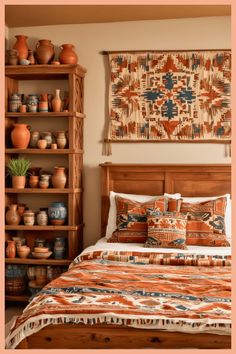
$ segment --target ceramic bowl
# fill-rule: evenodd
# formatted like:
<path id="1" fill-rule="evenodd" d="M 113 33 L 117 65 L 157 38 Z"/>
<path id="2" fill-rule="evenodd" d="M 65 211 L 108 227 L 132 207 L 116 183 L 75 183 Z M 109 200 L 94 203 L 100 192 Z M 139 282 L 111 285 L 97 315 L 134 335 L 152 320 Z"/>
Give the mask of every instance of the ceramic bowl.
<path id="1" fill-rule="evenodd" d="M 46 259 L 50 257 L 52 253 L 53 252 L 32 252 L 33 257 L 35 258 L 42 259 Z"/>
<path id="2" fill-rule="evenodd" d="M 46 247 L 35 247 L 34 250 L 34 252 L 39 253 L 45 253 L 49 252 L 49 249 Z"/>

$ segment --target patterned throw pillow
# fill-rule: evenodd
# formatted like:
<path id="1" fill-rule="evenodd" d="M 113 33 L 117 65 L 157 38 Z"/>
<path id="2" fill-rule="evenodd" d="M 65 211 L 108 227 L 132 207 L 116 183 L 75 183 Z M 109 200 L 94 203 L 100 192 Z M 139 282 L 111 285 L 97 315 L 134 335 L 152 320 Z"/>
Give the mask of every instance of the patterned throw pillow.
<path id="1" fill-rule="evenodd" d="M 213 246 L 229 246 L 229 243 L 226 238 L 225 227 L 225 215 L 227 200 L 227 198 L 223 197 L 217 199 L 205 202 L 195 203 L 190 203 L 182 201 L 180 211 L 187 214 L 188 218 L 187 226 L 186 241 L 186 245 Z"/>
<path id="2" fill-rule="evenodd" d="M 173 212 L 179 212 L 180 210 L 182 199 L 173 199 L 169 198 L 168 201 L 168 211 Z"/>
<path id="3" fill-rule="evenodd" d="M 187 215 L 177 212 L 167 212 L 161 213 L 153 210 L 148 212 L 148 238 L 145 244 L 145 247 L 171 248 L 186 249 L 185 243 L 186 239 L 186 235 Z"/>
<path id="4" fill-rule="evenodd" d="M 107 242 L 137 242 L 144 243 L 147 238 L 147 211 L 150 209 L 155 209 L 158 211 L 162 212 L 167 210 L 167 204 L 168 206 L 167 198 L 161 197 L 153 198 L 153 200 L 143 203 L 120 197 L 116 195 L 115 200 L 116 200 L 117 214 L 117 230 L 113 232 L 112 237 Z"/>

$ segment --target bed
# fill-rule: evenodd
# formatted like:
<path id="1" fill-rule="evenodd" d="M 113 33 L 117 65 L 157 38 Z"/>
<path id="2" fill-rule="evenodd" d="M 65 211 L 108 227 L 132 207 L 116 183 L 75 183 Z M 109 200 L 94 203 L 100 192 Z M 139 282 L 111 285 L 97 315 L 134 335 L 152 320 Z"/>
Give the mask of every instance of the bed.
<path id="1" fill-rule="evenodd" d="M 230 247 L 205 247 L 189 246 L 188 250 L 158 249 L 145 249 L 139 244 L 123 244 L 107 243 L 106 239 L 102 238 L 96 244 L 84 250 L 74 261 L 67 272 L 46 286 L 40 294 L 32 300 L 18 320 L 18 327 L 23 330 L 18 332 L 14 324 L 7 342 L 7 348 L 27 349 L 56 348 L 82 349 L 141 348 L 177 349 L 184 348 L 226 349 L 231 348 L 230 297 Z M 101 165 L 102 174 L 101 219 L 101 235 L 105 235 L 109 210 L 109 191 L 134 194 L 159 195 L 178 192 L 187 197 L 209 197 L 231 193 L 231 165 L 198 165 L 114 164 L 106 163 Z M 172 300 L 165 299 L 161 307 L 157 304 L 153 305 L 152 295 L 157 291 L 167 292 L 171 288 L 183 289 L 189 305 L 185 306 L 180 297 L 175 302 L 180 312 L 173 322 L 167 316 L 175 311 Z M 195 326 L 192 321 L 198 314 L 192 307 L 196 300 L 207 307 L 211 296 L 211 305 L 217 307 L 216 311 L 211 309 L 207 313 L 209 320 L 201 320 L 202 312 Z M 191 287 L 183 285 L 188 277 L 196 280 Z M 144 292 L 149 295 L 143 300 L 142 296 Z M 153 306 L 158 313 L 150 311 Z M 215 319 L 208 314 L 214 312 Z M 215 294 L 216 300 L 212 299 L 212 294 Z M 164 307 L 165 313 L 160 312 Z M 49 312 L 52 317 L 48 319 Z"/>

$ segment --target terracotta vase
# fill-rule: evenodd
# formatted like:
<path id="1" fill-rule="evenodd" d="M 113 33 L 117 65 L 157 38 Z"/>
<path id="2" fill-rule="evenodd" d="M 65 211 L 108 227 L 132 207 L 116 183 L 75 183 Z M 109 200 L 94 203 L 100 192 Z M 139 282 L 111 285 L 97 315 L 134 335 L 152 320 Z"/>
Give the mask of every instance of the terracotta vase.
<path id="1" fill-rule="evenodd" d="M 67 182 L 67 178 L 65 172 L 65 168 L 63 167 L 55 167 L 54 170 L 55 170 L 53 175 L 52 176 L 52 184 L 54 188 L 62 189 L 65 188 L 66 182 Z"/>
<path id="2" fill-rule="evenodd" d="M 55 53 L 54 51 L 54 47 L 50 40 L 44 39 L 41 40 L 40 39 L 36 45 L 36 49 L 35 53 L 36 59 L 39 64 L 49 64 L 54 58 Z"/>
<path id="3" fill-rule="evenodd" d="M 62 101 L 60 97 L 60 89 L 56 89 L 56 92 L 54 98 L 52 100 L 52 108 L 53 112 L 60 112 L 61 110 L 62 105 Z"/>
<path id="4" fill-rule="evenodd" d="M 64 225 L 67 217 L 67 209 L 64 202 L 52 202 L 48 209 L 48 213 L 49 219 L 52 225 Z"/>
<path id="5" fill-rule="evenodd" d="M 38 188 L 39 180 L 39 176 L 33 175 L 31 175 L 29 180 L 29 184 L 31 188 Z"/>
<path id="6" fill-rule="evenodd" d="M 6 250 L 6 257 L 9 258 L 15 258 L 16 254 L 16 248 L 15 241 L 9 240 L 7 240 L 7 245 L 8 243 Z"/>
<path id="7" fill-rule="evenodd" d="M 74 45 L 70 44 L 64 44 L 60 47 L 62 47 L 62 50 L 59 55 L 59 60 L 61 64 L 77 64 L 78 58 L 77 54 L 75 53 L 73 49 L 74 49 Z"/>
<path id="8" fill-rule="evenodd" d="M 17 210 L 17 204 L 12 204 L 9 206 L 9 210 L 6 213 L 6 223 L 9 225 L 19 225 L 21 218 Z"/>
<path id="9" fill-rule="evenodd" d="M 59 149 L 64 149 L 67 143 L 67 139 L 66 136 L 65 131 L 57 131 L 55 134 L 56 138 L 56 142 Z"/>
<path id="10" fill-rule="evenodd" d="M 26 41 L 28 37 L 23 35 L 17 35 L 15 36 L 17 40 L 13 47 L 14 50 L 15 48 L 18 52 L 18 62 L 23 59 L 27 59 L 28 55 L 28 46 Z"/>
<path id="11" fill-rule="evenodd" d="M 25 188 L 26 180 L 26 176 L 12 176 L 12 187 L 16 189 L 23 189 Z"/>
<path id="12" fill-rule="evenodd" d="M 11 133 L 11 139 L 13 147 L 21 149 L 25 149 L 28 147 L 30 140 L 30 132 L 29 130 L 30 126 L 26 124 L 13 124 L 14 128 Z"/>

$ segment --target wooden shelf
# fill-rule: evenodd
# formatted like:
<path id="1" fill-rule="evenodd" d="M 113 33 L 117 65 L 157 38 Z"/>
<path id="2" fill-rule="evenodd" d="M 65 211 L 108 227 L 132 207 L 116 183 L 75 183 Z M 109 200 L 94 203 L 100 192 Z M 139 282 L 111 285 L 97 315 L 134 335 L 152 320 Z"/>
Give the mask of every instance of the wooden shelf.
<path id="1" fill-rule="evenodd" d="M 5 114 L 7 118 L 12 118 L 19 117 L 30 118 L 34 117 L 36 118 L 40 118 L 44 117 L 49 118 L 70 117 L 85 118 L 85 114 L 78 112 L 71 111 L 67 112 L 28 112 L 24 113 L 18 112 L 6 112 L 6 114 Z"/>
<path id="2" fill-rule="evenodd" d="M 64 259 L 59 260 L 55 259 L 42 259 L 28 258 L 22 259 L 24 258 L 6 258 L 5 261 L 6 264 L 23 264 L 42 265 L 52 265 L 57 266 L 55 265 L 66 266 L 68 265 L 74 260 Z"/>
<path id="3" fill-rule="evenodd" d="M 60 231 L 58 230 L 65 231 L 74 231 L 78 230 L 79 226 L 67 226 L 63 225 L 61 226 L 49 225 L 43 226 L 35 225 L 31 226 L 21 225 L 5 225 L 5 230 L 12 230 L 25 231 L 29 230 L 34 231 Z"/>
<path id="4" fill-rule="evenodd" d="M 6 154 L 28 154 L 47 155 L 51 155 L 74 154 L 83 154 L 83 150 L 67 149 L 55 149 L 57 150 L 49 149 L 22 149 L 10 148 L 6 148 L 5 151 Z"/>
<path id="5" fill-rule="evenodd" d="M 24 302 L 28 302 L 28 301 L 31 296 L 30 294 L 24 294 L 22 295 L 5 295 L 5 301 L 9 301 Z"/>
<path id="6" fill-rule="evenodd" d="M 77 193 L 82 192 L 82 190 L 78 188 L 66 188 L 62 189 L 52 188 L 43 189 L 39 188 L 27 188 L 21 189 L 9 188 L 5 188 L 5 193 L 24 194 L 47 194 L 66 194 Z"/>

